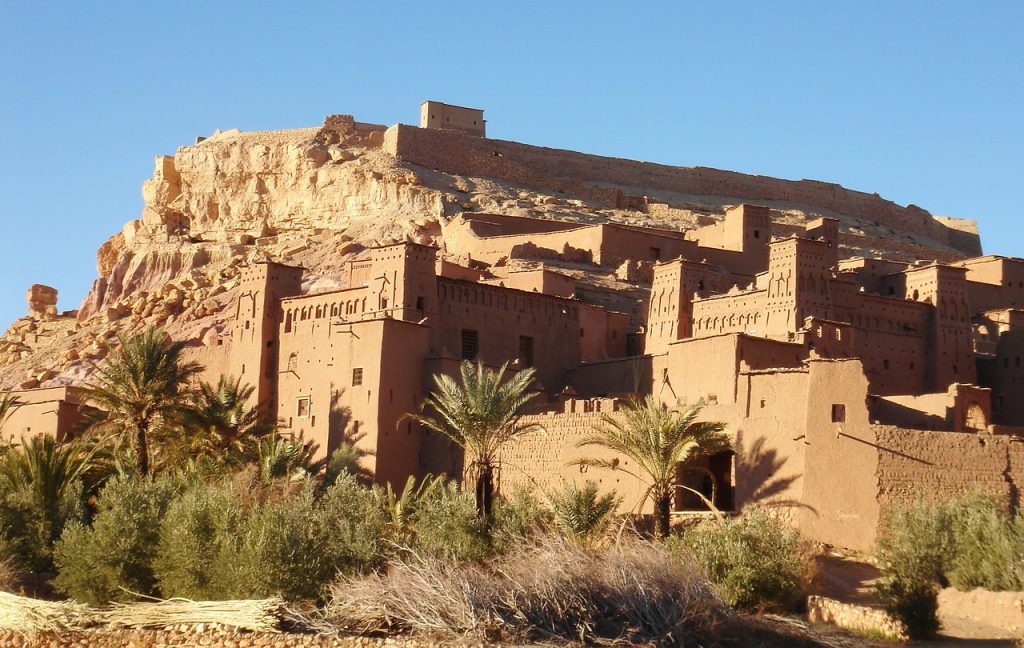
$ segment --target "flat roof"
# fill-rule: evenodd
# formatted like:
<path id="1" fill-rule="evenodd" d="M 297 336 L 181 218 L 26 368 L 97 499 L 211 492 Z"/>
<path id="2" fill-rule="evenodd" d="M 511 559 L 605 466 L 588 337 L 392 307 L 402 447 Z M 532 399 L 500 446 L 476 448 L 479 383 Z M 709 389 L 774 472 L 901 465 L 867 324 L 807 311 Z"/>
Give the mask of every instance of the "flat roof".
<path id="1" fill-rule="evenodd" d="M 483 113 L 484 109 L 475 108 L 447 103 L 435 100 L 423 100 L 420 105 L 422 106 L 429 103 L 435 104 L 439 104 L 444 106 L 469 110 L 477 111 Z"/>

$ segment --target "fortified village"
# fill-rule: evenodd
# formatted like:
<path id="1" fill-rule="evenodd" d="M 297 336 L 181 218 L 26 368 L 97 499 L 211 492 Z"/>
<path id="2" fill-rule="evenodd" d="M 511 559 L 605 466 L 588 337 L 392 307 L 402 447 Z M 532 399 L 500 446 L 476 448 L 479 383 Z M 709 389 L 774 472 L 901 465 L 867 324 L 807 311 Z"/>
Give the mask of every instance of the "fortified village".
<path id="1" fill-rule="evenodd" d="M 625 496 L 624 508 L 633 508 L 642 490 L 630 477 L 572 466 L 573 460 L 607 451 L 578 450 L 576 442 L 631 395 L 653 395 L 668 407 L 703 402 L 702 418 L 725 422 L 736 448 L 688 469 L 683 479 L 726 511 L 757 503 L 791 508 L 793 521 L 811 539 L 856 549 L 870 549 L 887 510 L 923 494 L 946 498 L 978 486 L 1016 510 L 1024 480 L 1024 259 L 983 256 L 975 222 L 932 215 L 924 210 L 814 180 L 789 181 L 698 167 L 676 167 L 610 158 L 487 138 L 483 111 L 425 101 L 419 126 L 366 124 L 344 115 L 330 115 L 320 128 L 266 132 L 223 131 L 157 159 L 155 175 L 143 187 L 145 210 L 98 251 L 99 277 L 78 311 L 58 312 L 53 288 L 32 286 L 28 313 L 0 338 L 0 384 L 24 402 L 3 427 L 4 436 L 72 435 L 83 410 L 77 389 L 103 360 L 117 336 L 154 325 L 189 343 L 188 356 L 206 366 L 205 379 L 240 375 L 288 433 L 315 442 L 322 456 L 351 439 L 371 453 L 366 459 L 378 482 L 404 483 L 406 476 L 463 472 L 458 448 L 402 419 L 431 391 L 435 373 L 455 374 L 461 360 L 535 368 L 540 396 L 533 418 L 544 430 L 517 439 L 502 451 L 499 486 L 506 494 L 519 485 L 592 480 Z M 705 509 L 698 496 L 681 490 L 674 507 L 679 514 Z"/>

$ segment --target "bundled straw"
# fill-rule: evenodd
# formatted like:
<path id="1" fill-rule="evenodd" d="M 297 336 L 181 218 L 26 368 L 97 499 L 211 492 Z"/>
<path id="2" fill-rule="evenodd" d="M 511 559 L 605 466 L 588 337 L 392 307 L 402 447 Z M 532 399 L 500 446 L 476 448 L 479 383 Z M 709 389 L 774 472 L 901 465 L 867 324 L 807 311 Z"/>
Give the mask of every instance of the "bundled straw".
<path id="1" fill-rule="evenodd" d="M 0 631 L 11 631 L 30 636 L 42 633 L 56 633 L 81 631 L 100 622 L 101 613 L 84 605 L 72 602 L 52 602 L 33 599 L 0 592 Z"/>
<path id="2" fill-rule="evenodd" d="M 100 613 L 107 628 L 112 629 L 126 628 L 141 629 L 150 629 L 181 625 L 208 625 L 212 624 L 257 632 L 281 632 L 280 622 L 288 613 L 281 599 L 254 600 L 196 601 L 179 598 L 155 602 L 114 604 Z"/>
<path id="3" fill-rule="evenodd" d="M 264 633 L 276 633 L 281 631 L 281 622 L 285 620 L 294 624 L 304 619 L 296 612 L 288 610 L 281 599 L 217 601 L 193 601 L 186 599 L 173 599 L 164 601 L 114 604 L 104 608 L 92 608 L 75 602 L 49 602 L 0 592 L 0 631 L 11 631 L 30 636 L 42 633 L 75 632 L 97 627 L 112 629 L 154 629 L 178 626 L 214 625 Z"/>

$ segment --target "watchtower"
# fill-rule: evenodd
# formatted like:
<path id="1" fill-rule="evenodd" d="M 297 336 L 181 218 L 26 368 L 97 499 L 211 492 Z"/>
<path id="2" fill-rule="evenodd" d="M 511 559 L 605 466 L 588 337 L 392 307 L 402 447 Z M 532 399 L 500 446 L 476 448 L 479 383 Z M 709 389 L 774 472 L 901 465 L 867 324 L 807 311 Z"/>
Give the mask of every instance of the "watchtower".
<path id="1" fill-rule="evenodd" d="M 251 404 L 259 404 L 271 412 L 277 411 L 274 396 L 276 381 L 278 352 L 277 335 L 279 320 L 279 299 L 301 294 L 301 285 L 304 269 L 270 262 L 254 264 L 241 269 L 240 282 L 230 329 L 231 361 L 230 366 L 237 372 L 243 383 L 255 387 Z"/>

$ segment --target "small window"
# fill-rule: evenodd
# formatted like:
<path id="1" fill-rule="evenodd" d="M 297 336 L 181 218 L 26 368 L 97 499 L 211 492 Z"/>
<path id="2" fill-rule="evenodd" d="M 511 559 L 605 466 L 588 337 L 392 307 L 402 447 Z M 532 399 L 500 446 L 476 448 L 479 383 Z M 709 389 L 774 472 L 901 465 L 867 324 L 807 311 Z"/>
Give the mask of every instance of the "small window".
<path id="1" fill-rule="evenodd" d="M 479 336 L 476 330 L 462 329 L 462 360 L 476 360 L 479 352 Z"/>
<path id="2" fill-rule="evenodd" d="M 833 404 L 831 407 L 831 418 L 832 422 L 837 423 L 841 423 L 845 422 L 845 404 Z"/>
<path id="3" fill-rule="evenodd" d="M 305 418 L 309 416 L 310 412 L 310 397 L 301 397 L 297 400 L 296 417 L 301 418 Z"/>
<path id="4" fill-rule="evenodd" d="M 888 359 L 884 359 L 883 361 L 883 365 L 884 369 L 888 370 L 890 368 L 890 364 Z"/>
<path id="5" fill-rule="evenodd" d="M 524 336 L 519 336 L 519 354 L 520 366 L 524 368 L 534 367 L 534 341 L 532 337 Z"/>
<path id="6" fill-rule="evenodd" d="M 416 309 L 421 311 L 424 310 L 425 306 L 425 301 L 424 297 L 420 296 L 422 297 L 417 297 L 416 302 Z"/>
<path id="7" fill-rule="evenodd" d="M 760 238 L 760 234 L 759 230 L 754 229 L 756 230 L 753 231 L 753 235 L 755 239 L 759 239 Z"/>
<path id="8" fill-rule="evenodd" d="M 363 368 L 353 368 L 352 375 L 352 386 L 358 386 L 362 385 L 363 381 Z"/>
<path id="9" fill-rule="evenodd" d="M 660 261 L 660 248 L 655 247 L 651 247 L 650 250 L 651 259 L 655 261 Z"/>
<path id="10" fill-rule="evenodd" d="M 584 328 L 580 328 L 580 336 L 581 338 L 585 336 L 585 332 Z"/>

